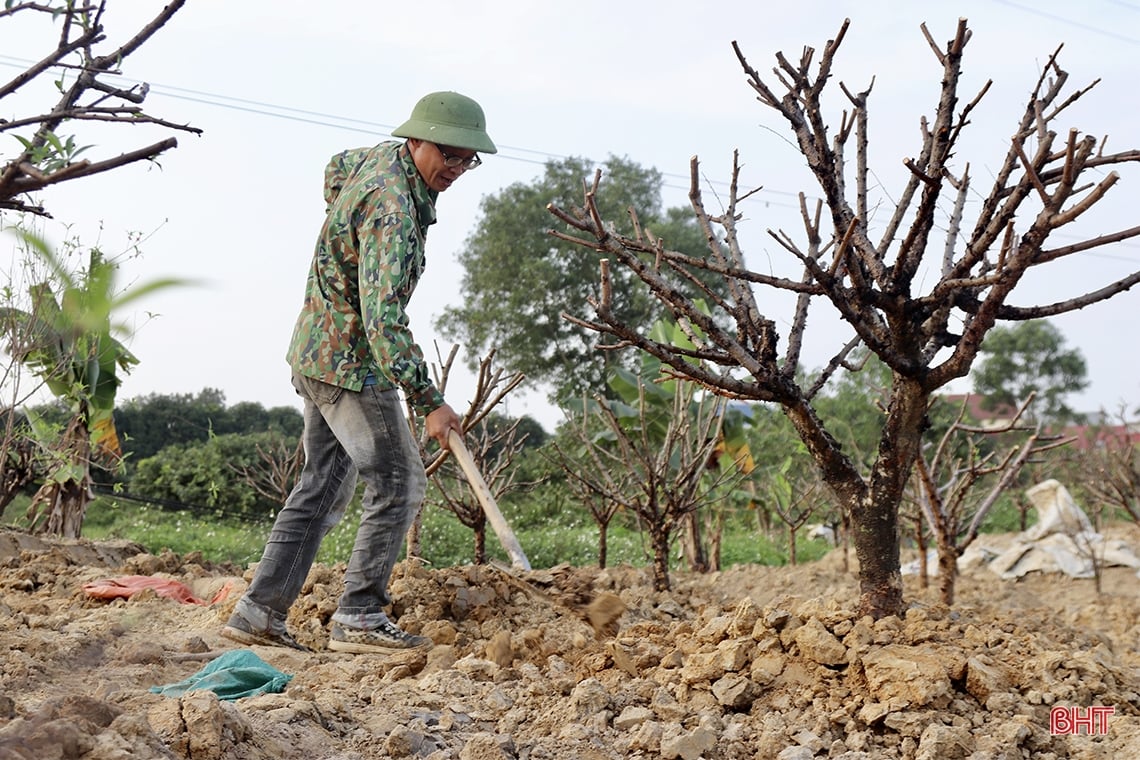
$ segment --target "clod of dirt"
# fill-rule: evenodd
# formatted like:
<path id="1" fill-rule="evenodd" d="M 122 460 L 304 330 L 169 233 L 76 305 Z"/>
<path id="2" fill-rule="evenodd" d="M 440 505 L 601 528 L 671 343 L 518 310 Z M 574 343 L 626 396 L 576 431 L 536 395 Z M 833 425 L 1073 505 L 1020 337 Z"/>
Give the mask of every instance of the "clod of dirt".
<path id="1" fill-rule="evenodd" d="M 619 620 L 629 607 L 615 594 L 603 593 L 593 599 L 585 608 L 585 615 L 586 619 L 594 630 L 596 638 L 600 639 L 615 636 L 619 629 Z"/>
<path id="2" fill-rule="evenodd" d="M 488 643 L 486 650 L 486 658 L 501 668 L 509 667 L 514 658 L 514 654 L 511 643 L 511 635 L 509 631 L 502 630 L 495 634 Z"/>

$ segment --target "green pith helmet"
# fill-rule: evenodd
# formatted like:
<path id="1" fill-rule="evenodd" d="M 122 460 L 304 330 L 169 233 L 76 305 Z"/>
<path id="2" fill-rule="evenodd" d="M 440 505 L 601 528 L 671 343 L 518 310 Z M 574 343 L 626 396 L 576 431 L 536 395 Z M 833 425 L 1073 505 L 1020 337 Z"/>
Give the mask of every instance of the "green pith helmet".
<path id="1" fill-rule="evenodd" d="M 414 107 L 410 118 L 391 133 L 394 137 L 417 138 L 440 145 L 473 150 L 483 153 L 494 154 L 498 150 L 486 132 L 486 122 L 483 110 L 475 100 L 455 92 L 446 91 L 431 93 L 421 98 Z"/>

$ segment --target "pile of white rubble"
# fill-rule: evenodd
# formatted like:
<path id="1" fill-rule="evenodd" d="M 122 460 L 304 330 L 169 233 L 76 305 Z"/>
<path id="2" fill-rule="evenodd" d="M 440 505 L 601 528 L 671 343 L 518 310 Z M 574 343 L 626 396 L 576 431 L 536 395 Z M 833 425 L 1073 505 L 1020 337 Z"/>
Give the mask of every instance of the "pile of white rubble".
<path id="1" fill-rule="evenodd" d="M 1061 573 L 1076 578 L 1094 578 L 1098 568 L 1120 566 L 1136 568 L 1140 577 L 1140 558 L 1129 543 L 1122 539 L 1107 538 L 1095 530 L 1088 517 L 1061 482 L 1050 478 L 1029 488 L 1026 493 L 1037 513 L 1037 522 L 1025 531 L 1010 537 L 982 535 L 969 545 L 958 560 L 959 572 L 969 572 L 984 567 L 1006 580 L 1016 579 L 1032 572 Z M 931 551 L 927 565 L 929 574 L 937 574 L 937 554 Z M 905 575 L 919 572 L 917 560 L 902 568 Z"/>

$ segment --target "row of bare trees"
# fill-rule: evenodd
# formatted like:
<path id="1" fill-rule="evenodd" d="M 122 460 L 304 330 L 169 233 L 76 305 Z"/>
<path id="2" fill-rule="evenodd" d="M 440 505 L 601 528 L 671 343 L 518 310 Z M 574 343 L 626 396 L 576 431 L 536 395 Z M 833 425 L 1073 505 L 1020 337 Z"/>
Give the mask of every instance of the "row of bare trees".
<path id="1" fill-rule="evenodd" d="M 497 501 L 510 492 L 527 488 L 532 484 L 519 482 L 516 460 L 528 438 L 520 429 L 522 417 L 503 424 L 494 424 L 493 412 L 525 379 L 520 373 L 508 373 L 495 365 L 493 351 L 480 360 L 474 392 L 462 416 L 465 442 L 492 498 Z M 427 472 L 435 488 L 431 502 L 453 514 L 460 523 L 471 530 L 473 535 L 473 562 L 481 564 L 488 562 L 487 531 L 488 517 L 474 486 L 462 473 L 455 459 L 440 449 L 430 450 L 426 431 L 417 430 L 417 416 L 409 406 L 407 418 L 418 437 Z M 460 346 L 454 344 L 445 358 L 436 347 L 438 363 L 433 366 L 435 384 L 444 393 Z M 407 551 L 409 557 L 422 558 L 421 537 L 422 509 L 408 532 Z"/>
<path id="2" fill-rule="evenodd" d="M 958 558 L 978 536 L 984 520 L 998 501 L 1017 481 L 1024 467 L 1045 452 L 1069 442 L 1058 435 L 1043 435 L 1040 422 L 1030 427 L 1019 423 L 1032 401 L 1031 397 L 1025 400 L 1011 419 L 995 426 L 980 426 L 965 420 L 967 401 L 963 400 L 955 419 L 938 441 L 924 448 L 917 458 L 914 476 L 905 496 L 906 500 L 916 506 L 936 545 L 941 599 L 947 605 L 953 604 Z M 916 528 L 920 554 L 921 574 L 925 583 L 926 560 L 923 525 Z M 983 439 L 992 438 L 1009 440 L 1012 436 L 1014 442 L 1006 449 L 985 445 Z"/>

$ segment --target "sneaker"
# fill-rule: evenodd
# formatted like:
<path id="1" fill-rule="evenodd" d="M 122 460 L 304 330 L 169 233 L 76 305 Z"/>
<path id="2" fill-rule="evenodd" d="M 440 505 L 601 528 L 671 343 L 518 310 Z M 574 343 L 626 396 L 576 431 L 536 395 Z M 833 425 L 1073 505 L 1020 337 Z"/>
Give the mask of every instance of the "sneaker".
<path id="1" fill-rule="evenodd" d="M 312 650 L 296 641 L 283 627 L 281 631 L 265 630 L 255 630 L 244 617 L 234 613 L 222 630 L 221 635 L 234 641 L 247 645 L 257 645 L 286 647 L 305 652 L 311 652 Z"/>
<path id="2" fill-rule="evenodd" d="M 407 633 L 390 621 L 385 621 L 376 629 L 360 629 L 352 628 L 333 622 L 328 648 L 334 651 L 354 653 L 390 653 L 431 647 L 434 643 L 428 637 Z"/>

